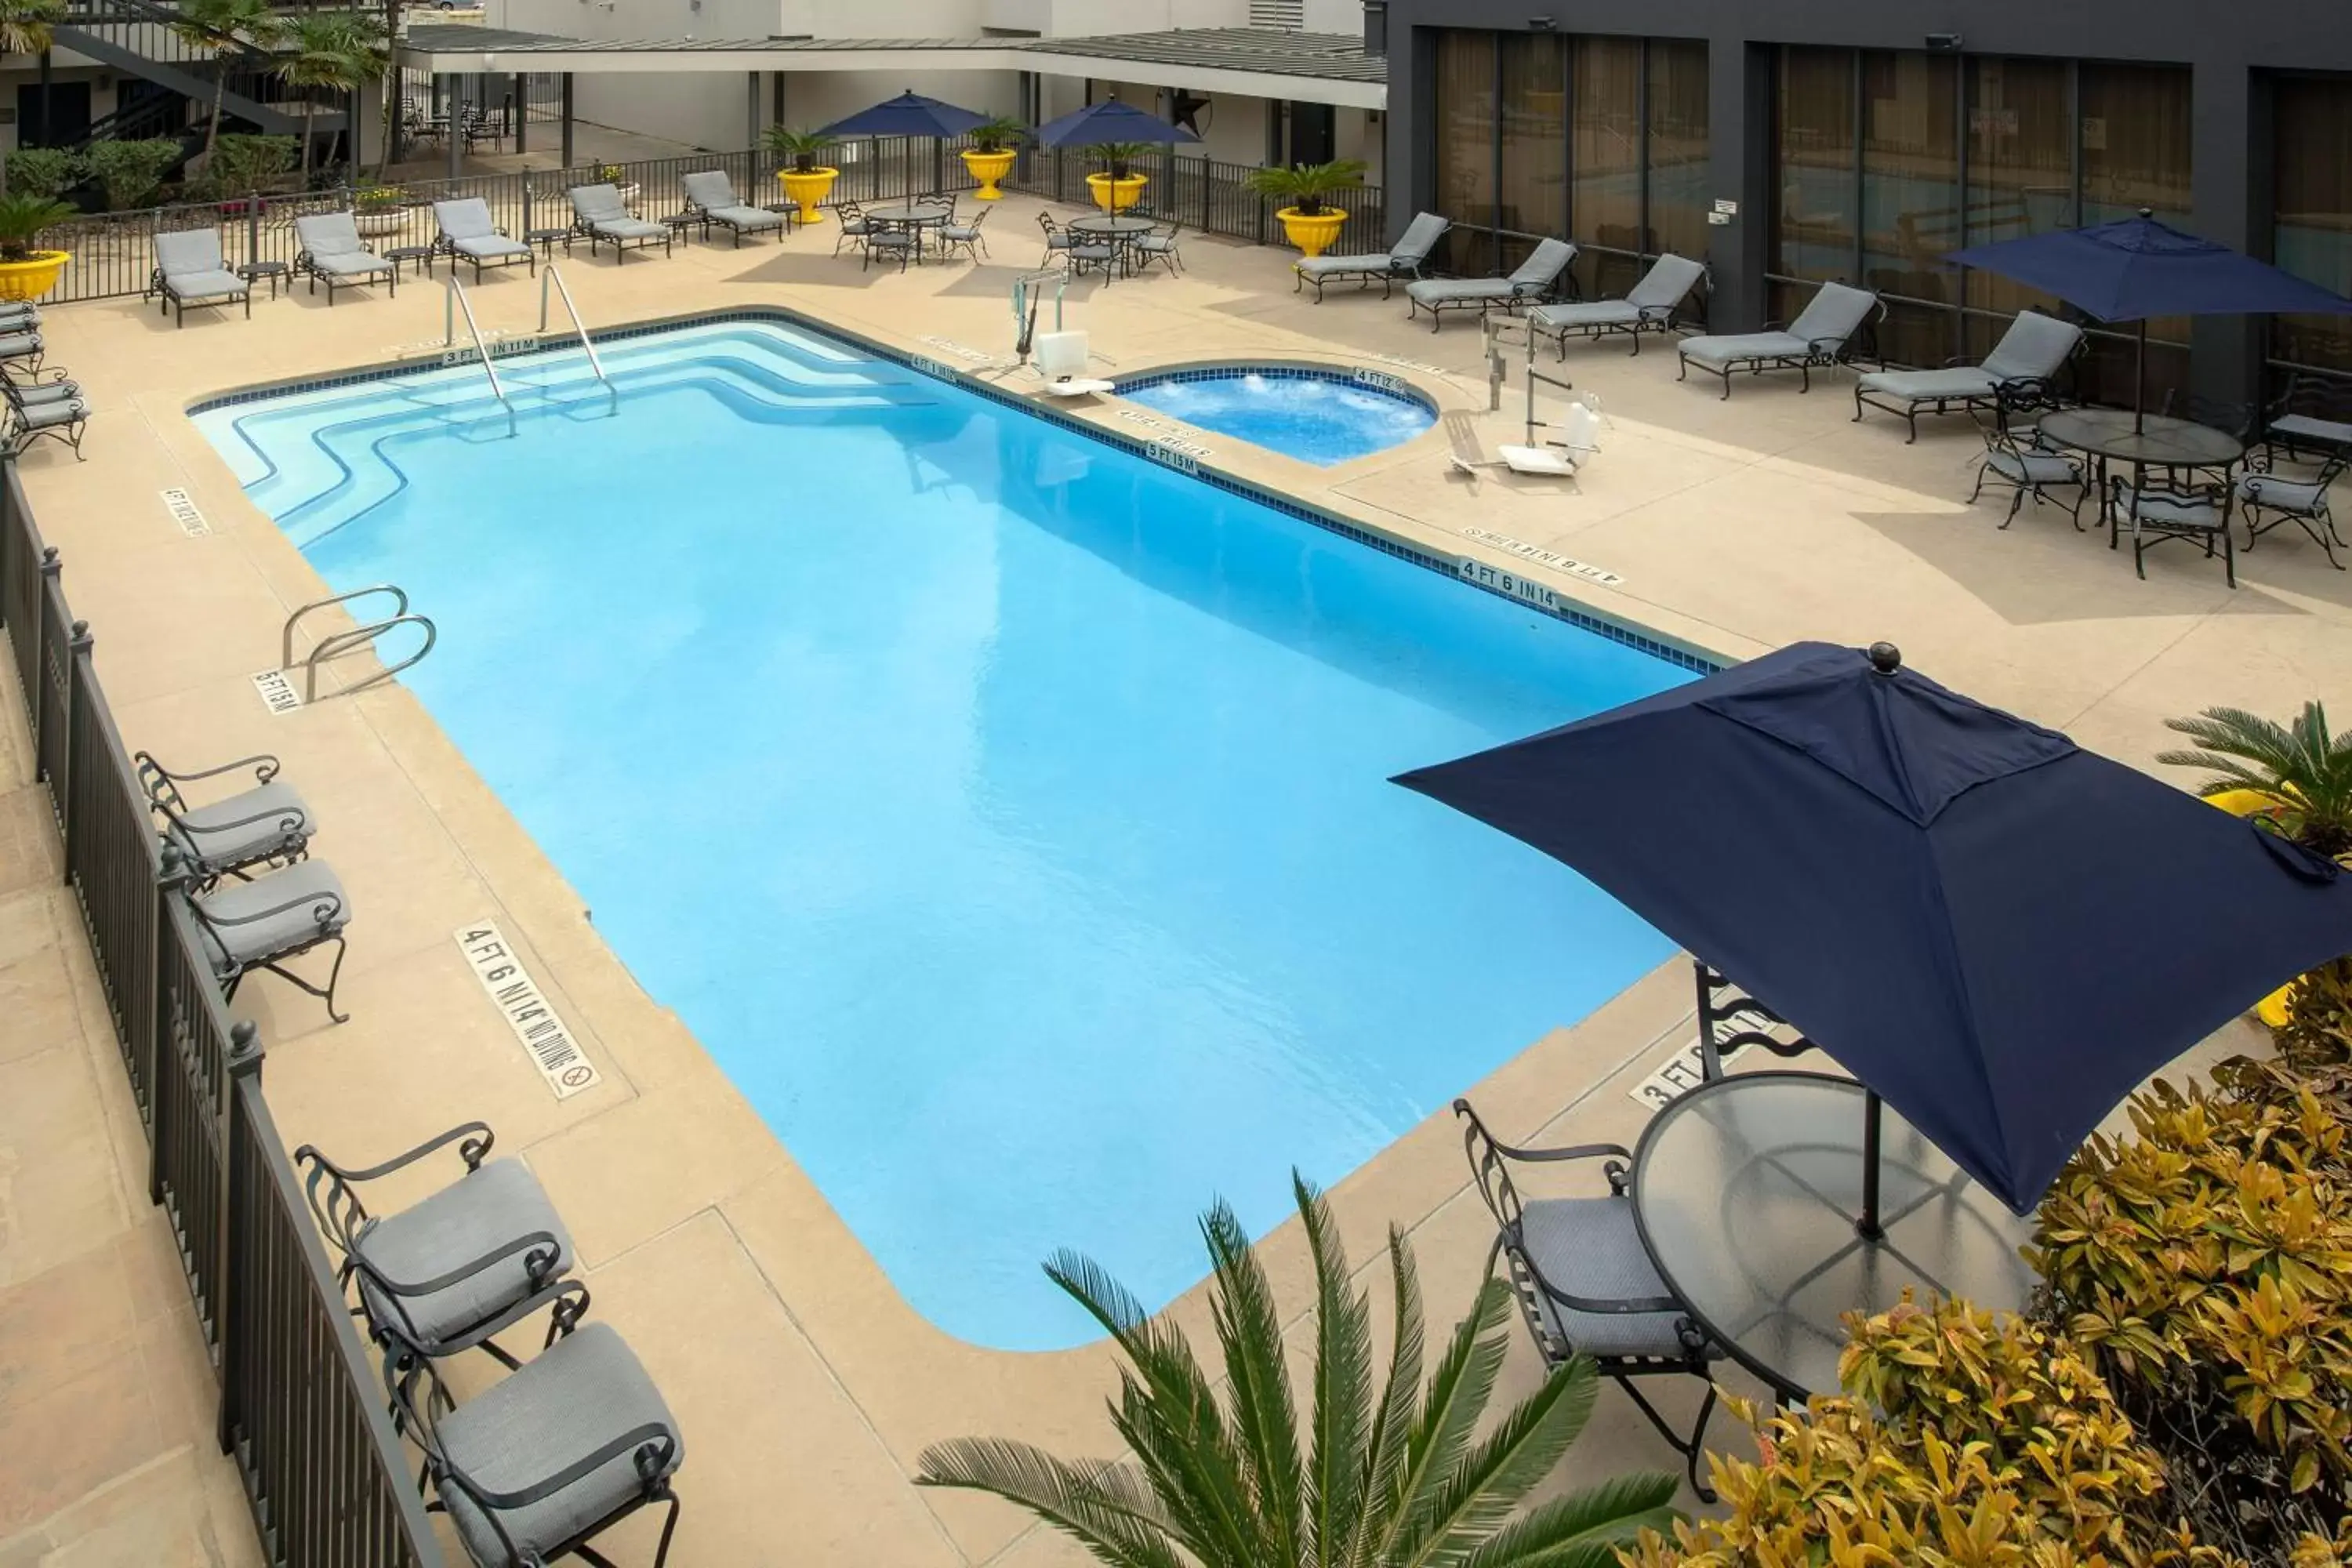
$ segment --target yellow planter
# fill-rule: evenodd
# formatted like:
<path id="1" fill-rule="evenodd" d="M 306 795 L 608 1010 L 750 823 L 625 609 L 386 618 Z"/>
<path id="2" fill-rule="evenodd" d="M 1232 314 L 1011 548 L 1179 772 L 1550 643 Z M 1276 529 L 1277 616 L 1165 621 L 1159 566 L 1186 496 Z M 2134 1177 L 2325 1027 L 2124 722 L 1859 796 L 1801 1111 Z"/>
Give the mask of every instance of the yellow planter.
<path id="1" fill-rule="evenodd" d="M 991 201 L 1001 199 L 1003 194 L 997 184 L 1009 174 L 1017 155 L 1014 150 L 990 152 L 969 149 L 961 152 L 961 157 L 971 175 L 982 183 L 975 195 L 977 200 Z"/>
<path id="2" fill-rule="evenodd" d="M 2208 803 L 2234 816 L 2248 817 L 2263 815 L 2281 808 L 2283 802 L 2261 792 L 2248 789 L 2235 789 L 2204 797 Z M 2265 997 L 2256 1005 L 2255 1012 L 2264 1025 L 2274 1029 L 2286 1027 L 2292 1017 L 2291 995 L 2294 983 L 2291 982 Z"/>
<path id="3" fill-rule="evenodd" d="M 35 250 L 27 260 L 17 262 L 0 262 L 0 300 L 26 300 L 37 299 L 52 287 L 70 258 L 68 251 Z"/>
<path id="4" fill-rule="evenodd" d="M 1309 215 L 1292 207 L 1278 210 L 1276 216 L 1283 223 L 1286 238 L 1308 258 L 1319 256 L 1337 239 L 1349 216 L 1343 209 L 1328 208 L 1318 214 Z"/>
<path id="5" fill-rule="evenodd" d="M 831 167 L 820 167 L 806 171 L 784 170 L 778 176 L 787 198 L 798 205 L 803 225 L 823 221 L 822 205 L 838 176 L 838 170 Z"/>
<path id="6" fill-rule="evenodd" d="M 1097 206 L 1106 212 L 1115 213 L 1137 204 L 1148 182 L 1148 176 L 1131 174 L 1116 180 L 1108 174 L 1091 174 L 1086 176 L 1086 182 Z"/>

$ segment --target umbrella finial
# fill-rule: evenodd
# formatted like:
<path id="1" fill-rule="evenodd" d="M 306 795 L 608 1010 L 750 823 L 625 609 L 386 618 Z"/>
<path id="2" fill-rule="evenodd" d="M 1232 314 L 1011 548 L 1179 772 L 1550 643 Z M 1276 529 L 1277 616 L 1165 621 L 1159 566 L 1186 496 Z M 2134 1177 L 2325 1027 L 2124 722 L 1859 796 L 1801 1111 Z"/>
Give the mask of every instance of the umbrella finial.
<path id="1" fill-rule="evenodd" d="M 2138 211 L 2138 216 L 2145 220 L 2153 220 L 2154 216 L 2153 208 L 2147 206 L 2142 206 Z"/>
<path id="2" fill-rule="evenodd" d="M 1898 647 L 1890 642 L 1881 641 L 1874 643 L 1868 649 L 1866 656 L 1873 668 L 1882 676 L 1892 676 L 1901 668 L 1902 657 Z"/>

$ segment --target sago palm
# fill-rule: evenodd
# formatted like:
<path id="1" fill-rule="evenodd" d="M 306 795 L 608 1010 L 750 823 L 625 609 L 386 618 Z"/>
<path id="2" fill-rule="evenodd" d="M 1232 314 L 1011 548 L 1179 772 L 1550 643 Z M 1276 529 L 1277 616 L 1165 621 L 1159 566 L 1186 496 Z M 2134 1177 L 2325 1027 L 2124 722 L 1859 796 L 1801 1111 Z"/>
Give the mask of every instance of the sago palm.
<path id="1" fill-rule="evenodd" d="M 968 1437 L 933 1447 L 921 1457 L 920 1483 L 984 1490 L 1012 1500 L 1076 1539 L 1100 1562 L 1127 1568 L 1614 1568 L 1613 1547 L 1671 1523 L 1675 1478 L 1659 1473 L 1627 1476 L 1513 1513 L 1573 1443 L 1594 1401 L 1595 1373 L 1583 1361 L 1563 1367 L 1483 1435 L 1478 1432 L 1504 1358 L 1509 1298 L 1504 1283 L 1489 1278 L 1424 1384 L 1423 1310 L 1412 1256 L 1401 1232 L 1390 1231 L 1394 1345 L 1385 1371 L 1375 1378 L 1370 1295 L 1349 1289 L 1349 1272 L 1328 1205 L 1313 1188 L 1293 1178 L 1317 1279 L 1313 1386 L 1304 1434 L 1286 1362 L 1283 1329 L 1267 1279 L 1237 1219 L 1220 1203 L 1201 1224 L 1213 1269 L 1213 1316 L 1225 1386 L 1223 1401 L 1180 1330 L 1148 1319 L 1135 1300 L 1086 1258 L 1058 1254 L 1046 1273 L 1109 1331 L 1127 1358 L 1111 1418 L 1133 1458 L 1066 1461 L 1024 1442 Z"/>
<path id="2" fill-rule="evenodd" d="M 2159 763 L 2209 769 L 2213 775 L 2200 784 L 2199 794 L 2209 796 L 2242 789 L 2269 796 L 2279 805 L 2272 818 L 2282 832 L 2315 852 L 2332 858 L 2352 853 L 2352 731 L 2342 736 L 2331 735 L 2322 704 L 2312 700 L 2296 719 L 2284 725 L 2236 708 L 2210 708 L 2195 718 L 2168 720 L 2168 728 L 2189 737 L 2198 748 L 2160 752 Z"/>
<path id="3" fill-rule="evenodd" d="M 221 57 L 240 45 L 268 47 L 277 36 L 280 23 L 266 0 L 181 0 L 171 29 L 181 40 Z M 215 147 L 223 111 L 228 60 L 215 58 L 212 111 L 204 150 L 208 163 Z"/>

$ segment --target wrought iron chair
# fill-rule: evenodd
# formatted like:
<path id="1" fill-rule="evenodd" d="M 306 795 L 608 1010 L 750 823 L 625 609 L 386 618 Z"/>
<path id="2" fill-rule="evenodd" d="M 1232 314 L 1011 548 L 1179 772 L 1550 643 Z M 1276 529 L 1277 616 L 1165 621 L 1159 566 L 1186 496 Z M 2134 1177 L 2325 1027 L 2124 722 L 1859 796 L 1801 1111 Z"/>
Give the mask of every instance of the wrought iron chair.
<path id="1" fill-rule="evenodd" d="M 2066 509 L 2077 532 L 2084 529 L 2079 513 L 2091 488 L 2084 458 L 2043 442 L 2035 421 L 2039 415 L 2060 405 L 2047 381 L 2040 378 L 2002 382 L 1993 389 L 1991 416 L 1972 411 L 1986 447 L 1968 504 L 1975 504 L 1988 481 L 2010 486 L 2014 493 L 2000 529 L 2011 526 L 2023 502 L 2030 495 L 2037 506 L 2051 499 L 2046 492 L 2051 487 L 2072 487 L 2076 494 Z"/>
<path id="2" fill-rule="evenodd" d="M 588 1543 L 614 1524 L 653 1503 L 667 1504 L 653 1568 L 664 1568 L 680 1504 L 671 1483 L 684 1455 L 679 1429 L 654 1384 L 619 1333 L 601 1321 L 570 1332 L 518 1370 L 463 1404 L 453 1401 L 432 1357 L 395 1343 L 383 1363 L 398 1424 L 418 1441 L 436 1498 L 429 1507 L 446 1513 L 469 1558 L 483 1568 L 537 1568 L 572 1553 L 601 1568 L 613 1566 Z"/>
<path id="3" fill-rule="evenodd" d="M 1049 213 L 1041 211 L 1035 216 L 1045 237 L 1045 250 L 1039 266 L 1049 265 L 1076 243 L 1076 237 L 1058 226 Z"/>
<path id="4" fill-rule="evenodd" d="M 2308 461 L 2352 449 L 2352 377 L 2291 374 L 2279 397 L 2266 410 L 2259 447 L 2263 468 L 2273 468 L 2280 456 L 2294 461 Z"/>
<path id="5" fill-rule="evenodd" d="M 861 204 L 845 199 L 835 206 L 835 216 L 837 220 L 836 241 L 834 255 L 837 257 L 845 245 L 856 244 L 863 248 L 876 233 L 875 225 L 866 216 Z"/>
<path id="6" fill-rule="evenodd" d="M 2238 477 L 2233 487 L 2236 500 L 2244 511 L 2250 552 L 2262 534 L 2284 522 L 2294 521 L 2322 548 L 2331 566 L 2344 570 L 2334 551 L 2346 543 L 2336 530 L 2330 509 L 2330 488 L 2352 463 L 2352 444 L 2336 448 L 2311 479 L 2296 479 L 2269 471 L 2248 472 Z M 2273 514 L 2263 521 L 2263 513 Z"/>
<path id="7" fill-rule="evenodd" d="M 1163 263 L 1172 274 L 1182 272 L 1179 238 L 1182 226 L 1181 220 L 1169 219 L 1164 226 L 1137 237 L 1130 244 L 1136 269 L 1139 273 L 1154 262 Z"/>
<path id="8" fill-rule="evenodd" d="M 227 875 L 249 881 L 252 868 L 278 869 L 305 859 L 315 822 L 304 800 L 290 785 L 277 782 L 279 760 L 272 754 L 257 754 L 204 770 L 176 773 L 142 750 L 133 755 L 135 773 L 165 841 L 180 851 L 182 868 L 198 890 L 209 889 Z M 179 786 L 249 767 L 254 770 L 255 786 L 200 806 L 190 806 Z"/>
<path id="9" fill-rule="evenodd" d="M 487 1161 L 495 1138 L 488 1124 L 475 1121 L 447 1131 L 385 1163 L 347 1170 L 308 1143 L 294 1152 L 294 1164 L 308 1168 L 304 1188 L 320 1232 L 341 1256 L 337 1283 L 358 1297 L 354 1308 L 379 1345 L 405 1347 L 423 1356 L 438 1359 L 478 1348 L 510 1370 L 521 1364 L 492 1337 L 544 1307 L 552 1309 L 542 1350 L 576 1327 L 590 1300 L 585 1285 L 568 1275 L 577 1255 L 560 1217 L 531 1172 L 513 1157 Z M 466 1169 L 458 1179 L 408 1208 L 383 1216 L 369 1213 L 358 1188 L 408 1167 L 454 1142 Z"/>
<path id="10" fill-rule="evenodd" d="M 2120 475 L 2109 481 L 2112 499 L 2111 529 L 2128 526 L 2137 575 L 2145 581 L 2144 553 L 2156 543 L 2176 539 L 2201 543 L 2209 560 L 2218 549 L 2224 561 L 2227 584 L 2235 589 L 2233 535 L 2229 525 L 2237 488 L 2229 480 L 2163 482 L 2150 479 L 2137 486 Z"/>
<path id="11" fill-rule="evenodd" d="M 941 249 L 943 256 L 961 246 L 975 264 L 989 253 L 986 241 L 982 231 L 992 209 L 982 208 L 965 220 L 960 217 L 952 219 L 940 229 Z"/>
<path id="12" fill-rule="evenodd" d="M 0 394 L 5 394 L 9 420 L 5 437 L 5 450 L 11 456 L 21 456 L 36 440 L 46 437 L 69 447 L 78 460 L 87 460 L 80 446 L 91 407 L 78 384 L 65 378 L 61 371 L 52 379 L 20 383 L 12 377 L 0 374 Z"/>
<path id="13" fill-rule="evenodd" d="M 322 862 L 305 861 L 236 885 L 192 895 L 190 903 L 205 954 L 227 999 L 233 999 L 245 976 L 264 969 L 324 1002 L 331 1020 L 339 1024 L 349 1019 L 335 1009 L 334 994 L 346 949 L 343 933 L 350 918 L 350 900 L 335 873 Z M 300 978 L 285 966 L 289 960 L 331 942 L 335 948 L 334 962 L 323 988 Z M 164 843 L 163 869 L 166 882 L 184 886 L 187 876 L 176 846 Z"/>
<path id="14" fill-rule="evenodd" d="M 1708 1368 L 1724 1353 L 1660 1279 L 1641 1241 L 1627 1191 L 1632 1152 L 1617 1144 L 1591 1144 L 1547 1149 L 1517 1149 L 1496 1140 L 1466 1100 L 1455 1100 L 1453 1110 L 1465 1123 L 1465 1141 L 1476 1188 L 1498 1226 L 1486 1270 L 1501 1258 L 1535 1345 L 1549 1370 L 1581 1354 L 1621 1386 L 1666 1442 L 1685 1458 L 1691 1487 L 1704 1500 L 1715 1500 L 1699 1469 L 1705 1434 L 1717 1397 Z M 1600 1160 L 1609 1195 L 1522 1201 L 1511 1173 L 1514 1165 Z M 1677 1432 L 1635 1384 L 1634 1379 L 1663 1374 L 1695 1375 L 1709 1384 L 1696 1420 L 1687 1437 Z"/>

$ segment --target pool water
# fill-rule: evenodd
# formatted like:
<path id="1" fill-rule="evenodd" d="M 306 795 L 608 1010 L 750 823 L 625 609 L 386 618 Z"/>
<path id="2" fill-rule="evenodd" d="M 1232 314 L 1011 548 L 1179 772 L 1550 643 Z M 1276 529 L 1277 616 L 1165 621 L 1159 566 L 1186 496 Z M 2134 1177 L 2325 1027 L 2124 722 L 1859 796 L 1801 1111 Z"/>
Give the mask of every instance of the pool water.
<path id="1" fill-rule="evenodd" d="M 1331 1184 L 1550 1028 L 1575 1020 L 1669 955 L 1666 941 L 1566 869 L 1386 778 L 1668 687 L 1687 674 L 1622 645 L 804 330 L 736 322 L 610 342 L 601 349 L 622 394 L 616 415 L 574 355 L 530 355 L 501 367 L 521 416 L 512 439 L 475 369 L 379 380 L 212 409 L 196 421 L 334 588 L 396 581 L 440 626 L 437 650 L 403 678 L 593 910 L 596 925 L 653 997 L 677 1012 L 914 1306 L 947 1332 L 989 1347 L 1044 1351 L 1096 1337 L 1037 1268 L 1057 1247 L 1084 1248 L 1156 1309 L 1203 1272 L 1194 1217 L 1218 1194 L 1260 1235 L 1286 1216 L 1290 1168 Z"/>
<path id="2" fill-rule="evenodd" d="M 1315 465 L 1328 467 L 1371 455 L 1419 436 L 1436 421 L 1433 407 L 1415 395 L 1387 390 L 1341 373 L 1267 372 L 1240 367 L 1213 372 L 1189 372 L 1170 379 L 1150 376 L 1119 384 L 1118 395 L 1206 430 L 1221 433 Z"/>

